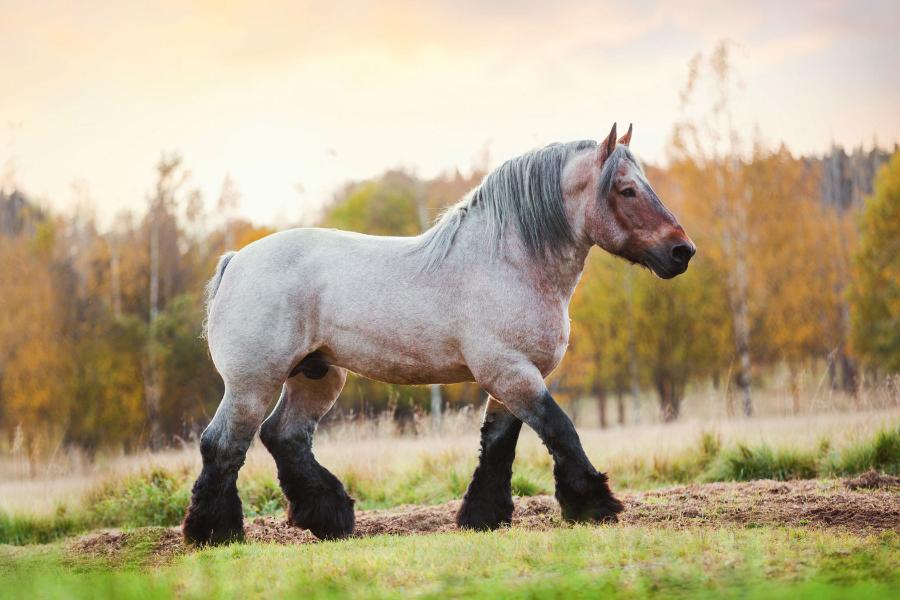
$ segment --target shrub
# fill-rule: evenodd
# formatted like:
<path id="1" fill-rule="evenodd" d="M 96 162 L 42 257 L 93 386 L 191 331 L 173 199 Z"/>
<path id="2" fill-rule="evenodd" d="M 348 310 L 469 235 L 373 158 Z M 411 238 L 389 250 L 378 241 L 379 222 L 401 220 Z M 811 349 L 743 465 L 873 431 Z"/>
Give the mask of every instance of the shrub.
<path id="1" fill-rule="evenodd" d="M 716 459 L 721 451 L 721 440 L 718 435 L 708 432 L 703 432 L 695 449 L 688 450 L 677 456 L 669 458 L 654 457 L 652 469 L 649 475 L 651 480 L 657 483 L 687 483 L 698 480 L 711 463 Z"/>
<path id="2" fill-rule="evenodd" d="M 894 475 L 900 475 L 900 427 L 894 429 L 881 431 L 873 438 L 850 447 L 839 454 L 829 456 L 826 461 L 823 470 L 829 474 L 836 475 L 854 475 L 872 469 Z"/>
<path id="3" fill-rule="evenodd" d="M 137 527 L 142 526 L 170 526 L 178 524 L 182 519 L 190 498 L 190 492 L 186 472 L 175 474 L 161 468 L 155 468 L 147 472 L 121 480 L 110 480 L 88 494 L 85 499 L 86 510 L 91 520 L 100 525 Z"/>
<path id="4" fill-rule="evenodd" d="M 251 517 L 276 514 L 286 509 L 287 502 L 276 480 L 268 476 L 263 476 L 239 482 L 239 492 L 242 501 L 244 516 Z"/>
<path id="5" fill-rule="evenodd" d="M 807 479 L 817 477 L 817 457 L 812 453 L 795 450 L 775 450 L 766 444 L 755 449 L 740 443 L 736 448 L 723 451 L 709 467 L 702 479 L 709 481 L 747 481 L 761 479 L 787 480 L 794 479 Z"/>

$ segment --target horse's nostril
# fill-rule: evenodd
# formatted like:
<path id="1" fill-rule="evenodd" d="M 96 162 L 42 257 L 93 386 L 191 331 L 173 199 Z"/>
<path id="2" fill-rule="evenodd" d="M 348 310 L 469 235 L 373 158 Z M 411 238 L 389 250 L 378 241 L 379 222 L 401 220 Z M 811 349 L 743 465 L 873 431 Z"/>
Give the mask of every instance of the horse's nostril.
<path id="1" fill-rule="evenodd" d="M 684 265 L 688 263 L 694 254 L 696 250 L 693 245 L 682 243 L 680 243 L 673 246 L 671 250 L 671 257 L 676 263 Z"/>

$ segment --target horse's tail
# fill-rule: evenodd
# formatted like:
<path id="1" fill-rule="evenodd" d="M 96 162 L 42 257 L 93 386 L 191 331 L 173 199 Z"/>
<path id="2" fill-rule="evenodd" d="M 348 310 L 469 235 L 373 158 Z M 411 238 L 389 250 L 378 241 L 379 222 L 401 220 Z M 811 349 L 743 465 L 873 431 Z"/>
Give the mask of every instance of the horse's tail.
<path id="1" fill-rule="evenodd" d="M 222 255 L 219 260 L 213 276 L 208 282 L 205 289 L 205 303 L 206 315 L 204 319 L 201 336 L 205 338 L 207 334 L 209 313 L 212 301 L 214 298 L 221 282 L 222 277 L 227 266 L 230 261 L 236 253 L 235 251 L 229 251 Z"/>

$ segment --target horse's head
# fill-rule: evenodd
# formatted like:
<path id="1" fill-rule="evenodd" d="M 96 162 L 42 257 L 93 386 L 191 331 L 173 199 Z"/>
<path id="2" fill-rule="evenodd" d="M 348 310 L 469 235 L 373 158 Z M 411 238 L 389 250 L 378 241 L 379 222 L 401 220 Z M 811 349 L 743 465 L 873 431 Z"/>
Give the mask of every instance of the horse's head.
<path id="1" fill-rule="evenodd" d="M 663 204 L 652 188 L 628 147 L 631 139 L 632 128 L 617 141 L 615 123 L 610 133 L 599 145 L 575 161 L 564 177 L 566 191 L 581 196 L 583 233 L 592 244 L 598 245 L 609 252 L 649 268 L 658 276 L 665 279 L 674 277 L 684 272 L 696 251 L 695 246 L 675 217 Z"/>

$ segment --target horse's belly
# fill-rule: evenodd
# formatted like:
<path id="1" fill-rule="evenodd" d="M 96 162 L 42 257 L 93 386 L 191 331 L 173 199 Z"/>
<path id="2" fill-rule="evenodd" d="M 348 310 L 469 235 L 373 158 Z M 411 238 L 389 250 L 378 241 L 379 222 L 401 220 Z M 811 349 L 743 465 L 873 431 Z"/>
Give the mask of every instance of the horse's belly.
<path id="1" fill-rule="evenodd" d="M 418 335 L 404 335 L 403 331 L 384 329 L 377 334 L 358 330 L 347 335 L 337 335 L 326 342 L 334 364 L 371 379 L 393 384 L 416 384 L 455 383 L 474 380 L 471 373 L 450 339 L 428 339 Z"/>
<path id="2" fill-rule="evenodd" d="M 407 357 L 396 355 L 366 355 L 357 351 L 348 353 L 336 354 L 333 363 L 355 373 L 371 379 L 387 383 L 416 385 L 421 384 L 443 384 L 456 383 L 474 380 L 467 366 L 449 361 L 422 360 L 414 361 Z"/>
<path id="3" fill-rule="evenodd" d="M 470 371 L 464 367 L 434 369 L 427 366 L 418 366 L 396 365 L 392 367 L 387 367 L 383 364 L 376 364 L 368 365 L 363 364 L 359 365 L 340 365 L 353 372 L 368 378 L 386 383 L 409 385 L 440 384 L 450 384 L 475 380 Z"/>

